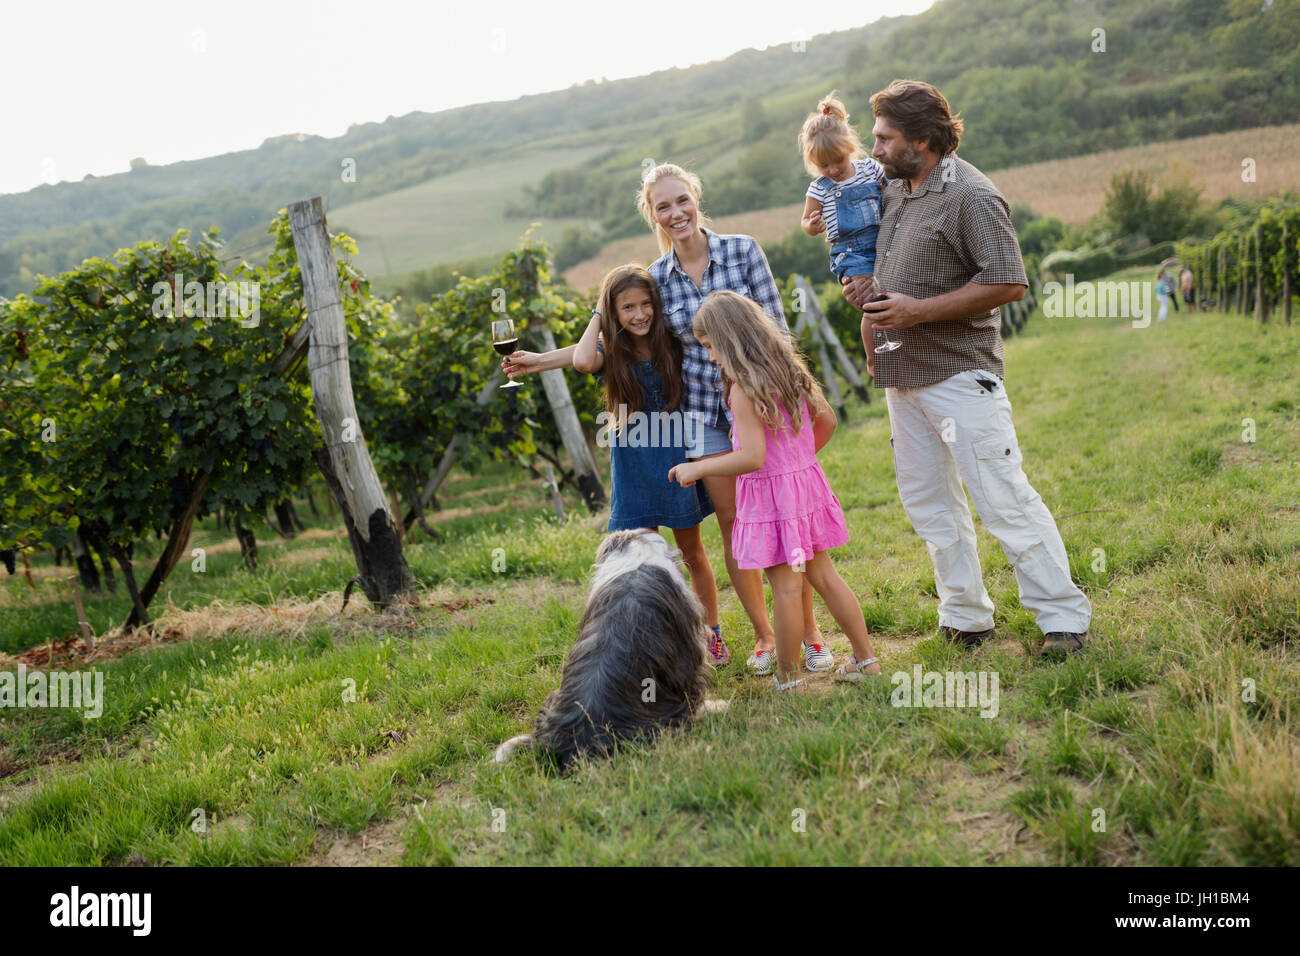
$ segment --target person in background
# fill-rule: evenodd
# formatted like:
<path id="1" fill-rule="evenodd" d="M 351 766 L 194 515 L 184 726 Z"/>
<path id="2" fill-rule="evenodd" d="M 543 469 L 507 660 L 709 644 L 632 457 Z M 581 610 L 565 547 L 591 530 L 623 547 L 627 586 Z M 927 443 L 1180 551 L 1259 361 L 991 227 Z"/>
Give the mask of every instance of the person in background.
<path id="1" fill-rule="evenodd" d="M 1161 322 L 1166 321 L 1168 317 L 1169 306 L 1172 284 L 1165 270 L 1162 266 L 1157 273 L 1155 284 L 1155 293 L 1157 297 L 1159 306 L 1157 320 Z"/>

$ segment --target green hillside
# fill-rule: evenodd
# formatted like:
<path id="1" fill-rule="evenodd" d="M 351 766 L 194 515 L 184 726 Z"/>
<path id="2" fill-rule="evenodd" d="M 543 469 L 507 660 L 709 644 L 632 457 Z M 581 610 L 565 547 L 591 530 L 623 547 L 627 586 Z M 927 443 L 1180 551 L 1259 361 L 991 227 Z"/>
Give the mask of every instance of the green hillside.
<path id="1" fill-rule="evenodd" d="M 357 240 L 360 251 L 355 260 L 368 275 L 387 275 L 423 268 L 434 254 L 438 261 L 449 254 L 466 259 L 489 255 L 516 244 L 531 222 L 505 216 L 506 205 L 519 198 L 525 186 L 550 170 L 586 160 L 596 152 L 595 147 L 579 148 L 536 149 L 459 170 L 432 179 L 328 210 L 331 229 L 346 232 Z M 228 254 L 261 259 L 273 244 L 263 223 L 242 232 L 228 245 Z M 591 221 L 575 217 L 546 217 L 533 232 L 541 238 L 555 241 L 565 228 L 589 226 Z"/>
<path id="2" fill-rule="evenodd" d="M 600 226 L 593 239 L 610 240 L 640 230 L 631 201 L 644 158 L 691 163 L 707 177 L 710 212 L 720 215 L 783 205 L 799 198 L 806 183 L 793 142 L 801 116 L 832 86 L 839 88 L 857 120 L 869 119 L 868 96 L 897 76 L 921 77 L 941 86 L 969 123 L 962 154 L 986 170 L 1222 131 L 1293 122 L 1300 116 L 1300 0 L 1090 0 L 1069 4 L 1048 0 L 942 0 L 925 13 L 811 38 L 801 53 L 786 43 L 694 67 L 430 114 L 418 113 L 352 127 L 338 139 L 286 134 L 247 151 L 0 196 L 0 296 L 29 290 L 37 273 L 51 274 L 145 238 L 164 238 L 178 228 L 203 229 L 213 224 L 251 250 L 274 211 L 296 198 L 322 193 L 333 211 L 354 215 L 357 232 L 386 238 L 388 254 L 362 243 L 363 262 L 377 274 L 466 259 L 465 233 L 431 227 L 461 214 L 474 216 L 472 248 L 501 252 L 534 220 L 541 219 L 543 236 L 583 222 Z M 521 164 L 500 210 L 460 195 L 455 177 L 540 148 L 556 160 Z M 356 181 L 343 182 L 344 161 L 356 160 Z M 402 238 L 388 235 L 388 225 L 408 230 Z M 439 205 L 445 195 L 458 198 L 455 208 Z"/>

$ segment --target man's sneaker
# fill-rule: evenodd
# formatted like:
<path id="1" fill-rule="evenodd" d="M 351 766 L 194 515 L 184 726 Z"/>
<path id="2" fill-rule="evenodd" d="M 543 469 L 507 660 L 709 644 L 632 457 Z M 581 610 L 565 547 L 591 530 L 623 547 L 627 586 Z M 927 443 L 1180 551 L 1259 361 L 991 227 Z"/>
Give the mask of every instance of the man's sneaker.
<path id="1" fill-rule="evenodd" d="M 834 657 L 825 645 L 818 643 L 801 645 L 805 656 L 805 666 L 808 671 L 823 671 L 830 670 L 834 665 Z"/>
<path id="2" fill-rule="evenodd" d="M 720 625 L 708 626 L 709 633 L 707 642 L 710 656 L 715 666 L 724 666 L 730 662 L 730 652 L 722 638 Z"/>
<path id="3" fill-rule="evenodd" d="M 776 661 L 774 649 L 769 649 L 760 652 L 756 651 L 748 657 L 746 664 L 756 675 L 765 676 L 771 673 Z"/>
<path id="4" fill-rule="evenodd" d="M 1043 657 L 1064 659 L 1071 656 L 1085 651 L 1084 638 L 1088 636 L 1087 632 L 1082 633 L 1060 632 L 1050 632 L 1045 635 L 1045 639 L 1040 652 Z"/>
<path id="5" fill-rule="evenodd" d="M 949 626 L 940 626 L 940 632 L 950 643 L 957 644 L 967 647 L 974 647 L 979 645 L 994 636 L 995 628 L 990 628 L 983 631 L 961 631 Z"/>

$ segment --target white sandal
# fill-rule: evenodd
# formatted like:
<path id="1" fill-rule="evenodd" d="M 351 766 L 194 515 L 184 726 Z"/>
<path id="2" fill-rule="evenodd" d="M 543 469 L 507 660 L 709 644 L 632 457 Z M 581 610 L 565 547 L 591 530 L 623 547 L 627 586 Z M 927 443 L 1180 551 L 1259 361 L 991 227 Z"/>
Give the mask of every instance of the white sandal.
<path id="1" fill-rule="evenodd" d="M 784 683 L 780 682 L 775 673 L 773 677 L 777 692 L 802 689 L 804 682 L 802 679 L 796 679 Z"/>
<path id="2" fill-rule="evenodd" d="M 848 662 L 837 669 L 834 676 L 836 680 L 855 681 L 863 680 L 868 677 L 880 675 L 868 675 L 863 669 L 867 666 L 879 662 L 878 657 L 872 657 L 862 661 L 858 661 L 855 655 L 851 654 Z M 850 666 L 854 670 L 849 670 Z"/>

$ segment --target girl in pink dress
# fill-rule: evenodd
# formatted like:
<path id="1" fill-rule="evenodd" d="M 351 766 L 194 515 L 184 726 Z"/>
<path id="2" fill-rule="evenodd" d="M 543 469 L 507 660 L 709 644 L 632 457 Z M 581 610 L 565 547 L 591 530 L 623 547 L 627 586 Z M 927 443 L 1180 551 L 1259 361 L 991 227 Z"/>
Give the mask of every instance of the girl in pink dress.
<path id="1" fill-rule="evenodd" d="M 828 549 L 846 544 L 849 536 L 840 504 L 831 490 L 815 454 L 832 436 L 838 421 L 798 350 L 750 299 L 733 292 L 712 292 L 695 316 L 693 332 L 722 373 L 723 390 L 734 417 L 731 454 L 679 463 L 668 475 L 687 488 L 705 475 L 736 476 L 736 517 L 732 531 L 732 550 L 740 568 L 763 568 L 773 590 L 777 664 L 774 680 L 779 691 L 803 684 L 794 678 L 803 620 L 801 597 L 804 573 L 852 644 L 853 656 L 835 672 L 838 679 L 855 680 L 881 672 L 858 601 L 831 562 Z"/>

